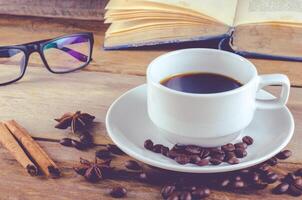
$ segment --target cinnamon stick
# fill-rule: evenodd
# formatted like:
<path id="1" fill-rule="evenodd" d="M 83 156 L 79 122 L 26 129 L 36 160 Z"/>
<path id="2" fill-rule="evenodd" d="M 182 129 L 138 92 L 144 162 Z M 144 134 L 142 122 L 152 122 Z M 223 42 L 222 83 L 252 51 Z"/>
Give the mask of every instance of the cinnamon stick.
<path id="1" fill-rule="evenodd" d="M 0 141 L 2 144 L 15 158 L 27 171 L 31 176 L 37 176 L 38 174 L 38 169 L 35 164 L 31 161 L 17 141 L 5 125 L 6 124 L 0 123 Z"/>
<path id="2" fill-rule="evenodd" d="M 30 156 L 37 164 L 43 173 L 48 176 L 55 178 L 60 176 L 60 171 L 59 169 L 54 162 L 47 154 L 34 140 L 30 135 L 27 130 L 20 125 L 15 121 L 13 120 L 9 120 L 11 121 L 6 121 L 5 124 L 10 131 L 15 137 L 23 146 L 30 155 Z"/>

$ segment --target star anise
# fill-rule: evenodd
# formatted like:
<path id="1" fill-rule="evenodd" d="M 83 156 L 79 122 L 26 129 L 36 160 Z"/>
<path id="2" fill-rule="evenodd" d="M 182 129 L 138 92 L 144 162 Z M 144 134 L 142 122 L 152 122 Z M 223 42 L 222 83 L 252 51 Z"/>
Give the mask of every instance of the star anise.
<path id="1" fill-rule="evenodd" d="M 83 130 L 86 128 L 92 123 L 95 118 L 95 117 L 87 113 L 81 113 L 81 111 L 77 111 L 76 113 L 68 113 L 64 114 L 61 118 L 55 119 L 58 123 L 55 127 L 56 128 L 61 129 L 65 129 L 69 127 L 71 127 L 72 134 L 73 133 L 77 133 L 75 132 Z"/>
<path id="2" fill-rule="evenodd" d="M 96 158 L 94 162 L 91 162 L 82 158 L 80 158 L 80 162 L 81 166 L 79 167 L 75 167 L 74 169 L 79 175 L 84 176 L 87 181 L 92 182 L 97 182 L 100 180 L 107 178 L 109 174 L 112 170 L 114 168 L 110 167 L 111 161 L 112 160 L 107 160 L 99 163 Z"/>

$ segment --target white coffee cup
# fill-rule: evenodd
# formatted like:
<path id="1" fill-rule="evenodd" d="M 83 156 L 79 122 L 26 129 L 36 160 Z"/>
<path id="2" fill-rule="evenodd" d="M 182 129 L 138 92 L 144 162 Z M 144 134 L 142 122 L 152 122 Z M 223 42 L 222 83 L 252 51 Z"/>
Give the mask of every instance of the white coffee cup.
<path id="1" fill-rule="evenodd" d="M 239 135 L 241 131 L 249 125 L 253 118 L 256 109 L 276 109 L 284 106 L 287 102 L 290 90 L 290 83 L 288 77 L 281 74 L 259 75 L 254 65 L 248 60 L 235 54 L 220 50 L 195 48 L 174 51 L 160 56 L 151 62 L 147 70 L 147 95 L 148 113 L 151 120 L 160 130 L 159 133 L 170 141 L 174 143 L 192 144 L 210 147 L 222 145 L 232 141 Z M 241 87 L 225 92 L 209 94 L 199 94 L 182 92 L 174 90 L 164 86 L 160 83 L 163 79 L 178 74 L 189 73 L 191 72 L 206 72 L 224 75 L 232 78 L 243 84 Z M 258 90 L 269 85 L 282 85 L 281 96 L 273 100 L 262 100 L 256 99 L 256 94 Z"/>

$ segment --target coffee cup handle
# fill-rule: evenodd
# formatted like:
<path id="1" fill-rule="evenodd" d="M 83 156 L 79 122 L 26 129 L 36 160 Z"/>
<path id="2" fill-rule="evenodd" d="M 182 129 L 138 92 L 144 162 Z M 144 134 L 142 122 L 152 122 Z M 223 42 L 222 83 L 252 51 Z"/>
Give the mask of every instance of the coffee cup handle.
<path id="1" fill-rule="evenodd" d="M 275 99 L 269 100 L 256 99 L 256 107 L 260 109 L 273 109 L 282 107 L 287 103 L 290 91 L 290 82 L 287 76 L 282 74 L 271 74 L 267 75 L 261 75 L 257 78 L 259 78 L 259 83 L 258 90 L 259 90 L 266 86 L 275 85 L 281 85 L 282 89 L 279 97 Z"/>

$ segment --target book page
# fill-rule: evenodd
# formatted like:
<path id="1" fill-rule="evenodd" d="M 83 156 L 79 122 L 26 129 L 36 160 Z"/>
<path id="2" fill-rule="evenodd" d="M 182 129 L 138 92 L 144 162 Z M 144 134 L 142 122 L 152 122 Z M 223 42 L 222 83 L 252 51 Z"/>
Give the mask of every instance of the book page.
<path id="1" fill-rule="evenodd" d="M 237 11 L 235 19 L 235 25 L 239 25 L 253 23 L 275 23 L 273 22 L 282 23 L 295 23 L 297 24 L 302 23 L 302 0 L 239 0 L 238 3 Z"/>
<path id="2" fill-rule="evenodd" d="M 178 8 L 180 12 L 190 12 L 197 13 L 208 16 L 222 23 L 232 26 L 234 21 L 237 4 L 237 0 L 228 0 L 224 1 L 218 0 L 205 0 L 201 1 L 197 0 L 111 0 L 105 9 L 140 9 L 147 10 L 149 9 L 158 10 L 162 9 L 166 10 L 170 7 L 171 9 Z M 163 7 L 159 6 L 162 5 Z M 154 3 L 152 4 L 149 3 Z"/>

